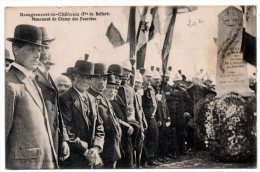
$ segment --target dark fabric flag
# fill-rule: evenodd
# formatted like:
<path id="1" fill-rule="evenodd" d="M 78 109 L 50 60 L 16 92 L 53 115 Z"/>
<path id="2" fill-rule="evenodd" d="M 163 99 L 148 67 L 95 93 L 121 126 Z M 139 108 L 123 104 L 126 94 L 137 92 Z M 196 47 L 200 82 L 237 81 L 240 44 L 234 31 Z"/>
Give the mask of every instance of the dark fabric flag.
<path id="1" fill-rule="evenodd" d="M 165 38 L 162 51 L 162 70 L 164 75 L 167 69 L 167 65 L 169 56 L 169 52 L 171 47 L 173 35 L 174 26 L 177 12 L 177 7 L 173 7 L 172 10 L 172 14 L 168 27 L 165 37 Z"/>
<path id="2" fill-rule="evenodd" d="M 121 35 L 119 31 L 114 25 L 115 24 L 111 23 L 108 28 L 106 33 L 106 37 L 107 36 L 109 40 L 112 44 L 114 48 L 117 47 L 118 47 L 124 44 L 125 42 Z"/>
<path id="3" fill-rule="evenodd" d="M 253 36 L 249 34 L 244 30 L 243 33 L 242 45 L 243 57 L 245 61 L 255 66 L 256 66 L 256 37 Z"/>
<path id="4" fill-rule="evenodd" d="M 129 59 L 133 59 L 135 54 L 136 48 L 136 25 L 135 21 L 136 15 L 136 7 L 130 7 L 129 20 L 128 29 L 127 42 L 129 42 L 130 46 L 130 52 Z"/>
<path id="5" fill-rule="evenodd" d="M 142 14 L 141 19 L 139 23 L 137 34 L 136 38 L 137 40 L 136 50 L 138 51 L 143 45 L 147 43 L 148 39 L 147 41 L 146 35 L 149 29 L 148 26 L 148 22 L 146 22 L 146 16 L 148 9 L 147 5 L 146 7 L 144 7 Z"/>
<path id="6" fill-rule="evenodd" d="M 141 22 L 140 20 L 139 24 L 136 39 L 137 39 L 137 43 L 136 48 L 137 52 L 136 57 L 136 67 L 137 69 L 141 69 L 144 68 L 145 59 L 146 51 L 147 44 L 146 35 L 145 35 L 148 30 L 147 26 L 147 22 L 145 20 L 148 9 L 147 5 L 146 7 L 144 7 L 141 18 Z"/>
<path id="7" fill-rule="evenodd" d="M 152 20 L 151 25 L 149 29 L 149 40 L 151 40 L 154 36 L 155 34 L 160 32 L 160 23 L 159 18 L 158 7 L 155 7 L 151 9 L 150 12 L 152 16 Z"/>
<path id="8" fill-rule="evenodd" d="M 243 57 L 245 61 L 255 66 L 256 66 L 256 25 L 256 6 L 242 6 L 242 8 L 244 15 L 244 26 L 241 51 L 243 51 Z"/>
<path id="9" fill-rule="evenodd" d="M 136 67 L 137 69 L 141 69 L 144 68 L 145 58 L 146 54 L 146 50 L 147 44 L 143 45 L 139 50 L 138 52 L 137 50 L 137 61 L 136 64 L 137 62 Z"/>

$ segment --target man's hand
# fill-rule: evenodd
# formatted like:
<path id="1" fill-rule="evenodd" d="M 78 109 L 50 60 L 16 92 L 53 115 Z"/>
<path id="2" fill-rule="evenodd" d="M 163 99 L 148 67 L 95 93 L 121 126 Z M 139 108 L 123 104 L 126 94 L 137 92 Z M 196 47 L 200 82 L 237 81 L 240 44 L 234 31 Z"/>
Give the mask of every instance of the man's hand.
<path id="1" fill-rule="evenodd" d="M 62 144 L 62 154 L 60 158 L 60 160 L 64 161 L 65 160 L 70 156 L 70 149 L 68 143 L 65 141 L 63 141 Z"/>
<path id="2" fill-rule="evenodd" d="M 84 153 L 84 155 L 88 161 L 89 163 L 89 165 L 95 165 L 96 163 L 96 161 L 99 155 L 98 156 L 99 152 L 99 148 L 95 147 L 94 147 L 92 148 L 91 148 Z"/>
<path id="3" fill-rule="evenodd" d="M 82 152 L 85 152 L 88 148 L 88 143 L 84 141 L 82 141 L 78 136 L 75 140 L 75 142 L 77 146 L 81 151 L 82 149 Z"/>
<path id="4" fill-rule="evenodd" d="M 133 134 L 134 130 L 134 129 L 130 124 L 128 128 L 127 134 L 130 136 Z"/>

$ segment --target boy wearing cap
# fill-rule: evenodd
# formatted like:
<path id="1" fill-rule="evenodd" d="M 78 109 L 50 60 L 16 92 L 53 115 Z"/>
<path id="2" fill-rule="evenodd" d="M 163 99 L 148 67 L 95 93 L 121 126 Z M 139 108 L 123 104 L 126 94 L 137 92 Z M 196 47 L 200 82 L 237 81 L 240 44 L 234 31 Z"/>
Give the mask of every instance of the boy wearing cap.
<path id="1" fill-rule="evenodd" d="M 38 27 L 30 25 L 18 25 L 15 29 L 14 38 L 7 38 L 7 40 L 12 42 L 12 49 L 15 59 L 15 61 L 8 72 L 6 74 L 6 99 L 5 131 L 6 147 L 6 167 L 9 169 L 52 169 L 58 167 L 58 161 L 56 152 L 54 146 L 48 118 L 46 106 L 44 102 L 42 93 L 34 78 L 33 71 L 37 69 L 41 51 L 41 47 L 46 46 L 42 44 L 42 32 Z"/>
<path id="2" fill-rule="evenodd" d="M 103 122 L 99 114 L 96 99 L 91 95 L 87 91 L 90 85 L 91 76 L 94 72 L 94 64 L 90 62 L 83 60 L 78 60 L 75 65 L 73 70 L 73 74 L 74 80 L 73 85 L 68 91 L 61 95 L 60 99 L 60 103 L 62 115 L 68 132 L 70 149 L 71 154 L 69 158 L 63 162 L 63 168 L 72 168 L 76 169 L 98 167 L 102 164 L 99 154 L 103 149 L 105 133 L 104 132 Z"/>

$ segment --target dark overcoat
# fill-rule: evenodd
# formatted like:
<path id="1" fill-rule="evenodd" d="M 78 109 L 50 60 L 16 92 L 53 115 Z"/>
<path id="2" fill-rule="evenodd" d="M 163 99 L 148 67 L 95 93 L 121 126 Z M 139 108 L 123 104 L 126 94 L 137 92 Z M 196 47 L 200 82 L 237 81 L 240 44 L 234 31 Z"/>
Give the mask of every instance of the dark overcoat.
<path id="1" fill-rule="evenodd" d="M 104 140 L 105 134 L 102 120 L 98 112 L 98 105 L 96 99 L 91 95 L 87 93 L 86 95 L 88 98 L 88 104 L 86 107 L 81 100 L 80 96 L 73 86 L 68 91 L 61 95 L 60 99 L 61 109 L 65 126 L 66 126 L 70 140 L 71 155 L 65 163 L 65 168 L 89 168 L 87 161 L 83 155 L 84 151 L 73 141 L 78 137 L 83 141 L 87 142 L 90 148 L 96 146 L 103 150 Z"/>
<path id="2" fill-rule="evenodd" d="M 103 121 L 104 129 L 106 136 L 105 135 L 105 140 L 103 152 L 101 156 L 105 166 L 106 166 L 112 163 L 121 159 L 121 153 L 120 149 L 121 143 L 121 137 L 122 133 L 120 125 L 117 117 L 111 104 L 107 98 L 104 95 L 97 92 L 91 88 L 88 89 L 89 94 L 90 94 L 96 98 L 98 102 L 98 110 L 101 117 Z"/>
<path id="3" fill-rule="evenodd" d="M 47 79 L 43 72 L 38 69 L 35 73 L 36 75 L 36 80 L 38 84 L 41 89 L 45 103 L 47 109 L 49 122 L 54 144 L 54 147 L 56 152 L 59 158 L 61 155 L 61 150 L 58 150 L 60 149 L 63 141 L 68 141 L 69 139 L 67 131 L 63 121 L 62 116 L 60 113 L 59 97 L 58 90 L 53 81 L 52 77 L 49 74 Z"/>

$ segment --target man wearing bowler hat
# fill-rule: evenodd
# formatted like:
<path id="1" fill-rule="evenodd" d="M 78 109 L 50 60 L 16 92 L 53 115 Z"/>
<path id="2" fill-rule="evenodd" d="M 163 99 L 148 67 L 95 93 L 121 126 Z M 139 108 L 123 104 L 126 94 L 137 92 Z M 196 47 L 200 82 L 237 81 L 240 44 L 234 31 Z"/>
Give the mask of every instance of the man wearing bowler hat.
<path id="1" fill-rule="evenodd" d="M 40 61 L 43 66 L 39 66 L 37 70 L 35 71 L 37 84 L 40 86 L 43 96 L 45 104 L 47 109 L 51 132 L 52 134 L 54 146 L 56 153 L 58 156 L 59 160 L 63 160 L 68 158 L 70 153 L 69 147 L 67 142 L 69 139 L 68 134 L 61 115 L 60 113 L 59 98 L 59 93 L 57 88 L 51 76 L 48 71 L 50 69 L 47 67 L 50 60 L 49 46 L 51 42 L 55 40 L 55 38 L 50 38 L 48 37 L 46 29 L 43 27 L 39 27 L 42 31 L 42 44 L 46 45 L 42 49 L 40 57 Z"/>
<path id="2" fill-rule="evenodd" d="M 106 136 L 105 135 L 105 140 L 103 152 L 101 156 L 104 163 L 104 168 L 116 168 L 116 163 L 121 157 L 120 145 L 121 137 L 122 133 L 118 118 L 116 116 L 113 108 L 111 104 L 108 99 L 103 93 L 107 86 L 107 78 L 109 75 L 107 72 L 107 68 L 104 64 L 100 63 L 96 63 L 95 66 L 94 74 L 92 76 L 92 84 L 90 88 L 87 91 L 97 99 L 99 103 L 98 104 L 99 113 L 104 123 L 104 128 Z"/>
<path id="3" fill-rule="evenodd" d="M 102 162 L 100 158 L 99 153 L 103 151 L 104 138 L 105 134 L 104 131 L 103 122 L 99 114 L 97 106 L 97 102 L 95 98 L 87 92 L 90 82 L 90 75 L 94 75 L 94 64 L 90 62 L 83 60 L 77 60 L 73 72 L 74 81 L 73 85 L 68 91 L 61 95 L 60 100 L 61 110 L 62 114 L 68 133 L 70 140 L 70 157 L 62 163 L 64 168 L 91 168 L 93 167 L 98 168 Z"/>
<path id="4" fill-rule="evenodd" d="M 52 137 L 46 106 L 44 102 L 42 93 L 34 78 L 33 71 L 37 69 L 41 52 L 41 48 L 46 46 L 42 44 L 42 30 L 35 26 L 22 24 L 15 27 L 14 38 L 7 38 L 8 41 L 12 42 L 12 49 L 15 59 L 15 60 L 10 69 L 6 74 L 6 84 L 5 88 L 6 102 L 5 128 L 6 150 L 6 167 L 9 169 L 52 169 L 58 167 L 58 161 Z"/>
<path id="5" fill-rule="evenodd" d="M 114 99 L 110 101 L 117 116 L 120 120 L 120 122 L 124 122 L 126 125 L 119 123 L 121 124 L 122 132 L 121 142 L 122 146 L 122 150 L 124 153 L 122 154 L 122 158 L 118 161 L 117 166 L 117 168 L 133 168 L 134 161 L 133 156 L 133 148 L 131 135 L 133 134 L 134 130 L 134 128 L 129 124 L 127 119 L 126 112 L 125 104 L 122 99 L 118 96 L 118 90 L 122 81 L 123 73 L 123 69 L 120 65 L 116 64 L 111 64 L 108 68 L 108 73 L 112 74 L 115 78 L 116 82 L 119 86 L 116 86 L 117 90 L 117 93 Z"/>

